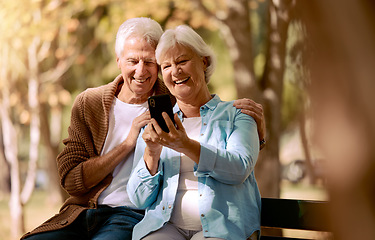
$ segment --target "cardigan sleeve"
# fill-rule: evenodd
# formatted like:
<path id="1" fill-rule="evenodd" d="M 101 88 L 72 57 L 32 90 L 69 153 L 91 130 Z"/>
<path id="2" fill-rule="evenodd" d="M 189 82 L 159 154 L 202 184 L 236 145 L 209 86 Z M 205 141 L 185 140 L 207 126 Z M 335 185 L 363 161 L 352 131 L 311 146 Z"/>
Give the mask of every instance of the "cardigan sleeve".
<path id="1" fill-rule="evenodd" d="M 89 191 L 85 186 L 83 180 L 83 162 L 87 161 L 91 157 L 95 157 L 95 153 L 92 138 L 84 116 L 84 102 L 86 91 L 77 96 L 72 108 L 70 125 L 68 129 L 68 137 L 62 141 L 65 146 L 61 153 L 57 156 L 57 165 L 61 183 L 64 189 L 72 196 L 85 193 Z M 74 177 L 67 178 L 68 172 L 72 173 L 69 175 Z"/>

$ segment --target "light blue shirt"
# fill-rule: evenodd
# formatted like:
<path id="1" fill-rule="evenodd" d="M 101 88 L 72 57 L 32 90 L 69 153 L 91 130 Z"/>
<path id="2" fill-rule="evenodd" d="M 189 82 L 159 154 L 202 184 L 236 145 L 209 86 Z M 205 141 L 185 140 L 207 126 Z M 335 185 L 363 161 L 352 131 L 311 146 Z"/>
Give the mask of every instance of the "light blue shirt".
<path id="1" fill-rule="evenodd" d="M 259 141 L 256 123 L 252 117 L 242 113 L 233 106 L 233 102 L 222 102 L 219 97 L 214 95 L 212 99 L 200 108 L 202 123 L 199 141 L 201 145 L 199 164 L 194 165 L 194 174 L 198 177 L 199 209 L 204 237 L 213 237 L 234 240 L 247 239 L 255 231 L 260 231 L 261 198 L 254 174 L 254 169 L 259 153 Z M 143 155 L 146 145 L 142 138 L 142 131 L 136 146 L 135 161 L 139 161 L 132 173 L 128 183 L 127 189 L 130 200 L 139 208 L 147 210 L 144 219 L 136 225 L 133 231 L 133 239 L 140 239 L 148 234 L 161 228 L 170 218 L 173 208 L 178 186 L 180 162 L 180 153 L 168 148 L 164 147 L 161 154 L 158 172 L 152 177 L 144 164 Z M 182 113 L 176 104 L 175 110 L 182 119 Z"/>

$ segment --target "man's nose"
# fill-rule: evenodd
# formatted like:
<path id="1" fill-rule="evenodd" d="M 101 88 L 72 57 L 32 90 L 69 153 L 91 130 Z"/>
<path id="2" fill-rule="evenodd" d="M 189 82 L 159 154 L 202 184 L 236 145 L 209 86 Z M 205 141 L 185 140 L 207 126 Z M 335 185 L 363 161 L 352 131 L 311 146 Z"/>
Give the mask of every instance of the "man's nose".
<path id="1" fill-rule="evenodd" d="M 136 71 L 136 75 L 138 76 L 142 76 L 147 72 L 145 63 L 142 61 L 141 61 L 137 64 Z"/>

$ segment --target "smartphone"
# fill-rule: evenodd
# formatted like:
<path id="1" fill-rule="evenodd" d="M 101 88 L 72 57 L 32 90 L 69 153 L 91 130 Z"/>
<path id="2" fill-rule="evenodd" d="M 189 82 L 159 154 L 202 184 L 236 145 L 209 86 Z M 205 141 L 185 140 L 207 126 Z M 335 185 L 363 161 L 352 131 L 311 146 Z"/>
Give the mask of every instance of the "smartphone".
<path id="1" fill-rule="evenodd" d="M 158 95 L 152 96 L 148 98 L 148 104 L 151 117 L 155 119 L 160 127 L 161 127 L 163 131 L 168 132 L 169 132 L 169 130 L 164 119 L 162 115 L 162 112 L 166 112 L 169 116 L 173 123 L 174 124 L 175 124 L 174 120 L 173 111 L 171 100 L 169 95 L 165 94 L 166 95 Z"/>

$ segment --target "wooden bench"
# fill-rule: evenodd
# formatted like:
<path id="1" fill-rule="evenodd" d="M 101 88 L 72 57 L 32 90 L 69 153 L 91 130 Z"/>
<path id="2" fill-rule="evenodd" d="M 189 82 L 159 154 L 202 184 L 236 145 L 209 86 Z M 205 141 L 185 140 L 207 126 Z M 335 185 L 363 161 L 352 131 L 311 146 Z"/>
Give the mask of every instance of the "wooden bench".
<path id="1" fill-rule="evenodd" d="M 267 229 L 271 228 L 276 229 L 288 229 L 309 230 L 326 232 L 330 232 L 329 223 L 327 218 L 328 204 L 330 203 L 323 201 L 297 200 L 288 199 L 262 198 L 262 204 L 261 219 L 262 233 L 261 240 L 301 240 L 305 238 L 279 237 L 267 235 L 267 231 L 263 231 L 263 229 Z"/>

